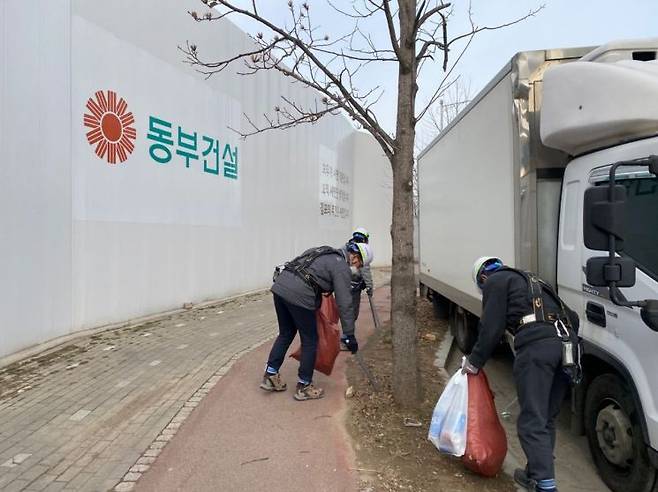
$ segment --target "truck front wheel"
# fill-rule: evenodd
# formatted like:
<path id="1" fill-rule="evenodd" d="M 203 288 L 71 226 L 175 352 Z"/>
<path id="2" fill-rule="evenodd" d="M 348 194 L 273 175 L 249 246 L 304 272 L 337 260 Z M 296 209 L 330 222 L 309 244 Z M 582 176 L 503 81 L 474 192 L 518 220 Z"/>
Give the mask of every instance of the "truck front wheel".
<path id="1" fill-rule="evenodd" d="M 656 480 L 656 469 L 652 467 L 648 457 L 639 421 L 639 416 L 628 387 L 616 374 L 604 374 L 593 380 L 587 391 L 585 405 L 585 429 L 592 458 L 604 482 L 615 492 L 650 492 Z"/>
<path id="2" fill-rule="evenodd" d="M 453 305 L 450 316 L 450 326 L 451 332 L 459 349 L 465 354 L 470 354 L 474 346 L 477 339 L 477 325 L 478 321 L 476 317 L 458 306 Z"/>

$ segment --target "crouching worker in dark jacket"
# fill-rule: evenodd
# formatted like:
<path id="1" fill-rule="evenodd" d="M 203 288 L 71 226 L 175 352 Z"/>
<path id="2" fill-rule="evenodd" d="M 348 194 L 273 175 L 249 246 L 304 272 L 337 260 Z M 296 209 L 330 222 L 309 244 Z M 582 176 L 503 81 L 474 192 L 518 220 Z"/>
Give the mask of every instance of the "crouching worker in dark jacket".
<path id="1" fill-rule="evenodd" d="M 298 374 L 298 381 L 294 398 L 299 401 L 322 398 L 325 392 L 312 384 L 318 339 L 316 313 L 321 303 L 321 295 L 334 292 L 339 312 L 343 333 L 347 335 L 346 343 L 350 351 L 355 354 L 358 350 L 358 344 L 354 334 L 354 319 L 350 286 L 353 272 L 370 263 L 372 256 L 367 244 L 360 247 L 345 251 L 337 250 L 327 246 L 309 249 L 301 255 L 275 270 L 274 284 L 271 289 L 279 326 L 279 334 L 273 345 L 268 359 L 266 371 L 260 387 L 267 391 L 285 391 L 287 386 L 278 373 L 283 362 L 287 351 L 298 331 L 301 341 L 301 356 Z"/>
<path id="2" fill-rule="evenodd" d="M 542 281 L 534 274 L 505 267 L 499 258 L 484 257 L 477 260 L 473 269 L 474 281 L 483 293 L 482 315 L 480 321 L 478 339 L 471 353 L 463 364 L 462 372 L 475 374 L 483 367 L 507 329 L 514 337 L 515 357 L 513 371 L 520 409 L 517 425 L 519 439 L 527 459 L 526 469 L 516 469 L 514 476 L 516 482 L 531 491 L 557 492 L 553 455 L 556 439 L 555 423 L 563 400 L 571 383 L 579 381 L 580 375 L 580 348 L 577 333 L 579 323 L 578 316 L 564 304 L 550 286 Z"/>

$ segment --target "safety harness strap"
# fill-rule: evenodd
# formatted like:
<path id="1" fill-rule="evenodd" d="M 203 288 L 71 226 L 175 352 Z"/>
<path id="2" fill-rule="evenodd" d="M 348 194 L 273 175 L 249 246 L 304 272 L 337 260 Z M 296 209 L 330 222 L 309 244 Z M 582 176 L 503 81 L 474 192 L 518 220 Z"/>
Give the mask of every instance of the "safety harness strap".
<path id="1" fill-rule="evenodd" d="M 330 254 L 341 254 L 341 252 L 329 246 L 322 246 L 308 251 L 288 262 L 284 265 L 284 269 L 289 270 L 303 280 L 314 289 L 314 290 L 318 296 L 322 293 L 327 293 L 322 288 L 315 277 L 308 268 L 318 257 Z"/>
<path id="2" fill-rule="evenodd" d="M 527 272 L 509 267 L 503 267 L 503 270 L 514 272 L 522 276 L 526 281 L 528 285 L 528 297 L 534 311 L 522 317 L 520 321 L 520 327 L 531 323 L 540 322 L 548 322 L 552 324 L 556 321 L 560 320 L 571 330 L 572 328 L 570 319 L 567 313 L 566 307 L 561 299 L 549 284 L 545 282 L 534 273 Z M 560 313 L 545 313 L 543 293 L 550 295 L 560 307 Z"/>

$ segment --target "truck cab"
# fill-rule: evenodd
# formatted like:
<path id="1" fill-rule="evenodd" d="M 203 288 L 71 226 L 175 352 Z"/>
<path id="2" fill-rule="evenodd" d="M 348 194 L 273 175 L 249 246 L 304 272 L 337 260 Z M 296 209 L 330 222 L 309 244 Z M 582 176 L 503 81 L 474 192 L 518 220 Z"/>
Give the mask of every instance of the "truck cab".
<path id="1" fill-rule="evenodd" d="M 585 430 L 594 461 L 603 479 L 612 490 L 649 490 L 656 485 L 656 468 L 658 464 L 658 333 L 645 323 L 638 308 L 617 305 L 611 298 L 609 286 L 592 284 L 588 281 L 587 262 L 601 253 L 587 246 L 586 232 L 588 225 L 586 193 L 590 188 L 609 187 L 611 164 L 623 162 L 630 164 L 616 170 L 615 181 L 625 189 L 624 208 L 617 218 L 623 229 L 618 240 L 624 243 L 614 255 L 632 260 L 634 285 L 616 290 L 626 300 L 658 300 L 658 177 L 645 165 L 633 165 L 658 154 L 658 82 L 658 66 L 657 62 L 621 61 L 606 65 L 596 65 L 585 61 L 563 66 L 546 73 L 544 81 L 544 112 L 542 116 L 542 139 L 545 144 L 576 156 L 566 167 L 562 185 L 557 256 L 557 283 L 559 294 L 581 317 L 581 335 L 584 345 L 583 367 L 585 374 L 584 381 L 576 389 L 573 404 L 574 430 Z"/>

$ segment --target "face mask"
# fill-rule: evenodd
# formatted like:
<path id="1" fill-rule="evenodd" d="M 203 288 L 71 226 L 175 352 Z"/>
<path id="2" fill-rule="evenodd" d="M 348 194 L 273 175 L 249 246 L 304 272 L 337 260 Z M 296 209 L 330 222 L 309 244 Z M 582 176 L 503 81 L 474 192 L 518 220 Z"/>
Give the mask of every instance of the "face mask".
<path id="1" fill-rule="evenodd" d="M 358 268 L 354 266 L 350 266 L 351 273 L 354 275 L 358 273 L 359 271 L 359 269 Z"/>

